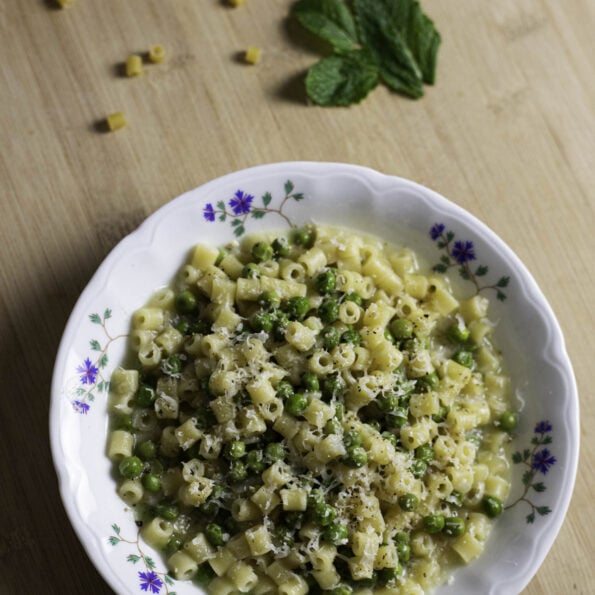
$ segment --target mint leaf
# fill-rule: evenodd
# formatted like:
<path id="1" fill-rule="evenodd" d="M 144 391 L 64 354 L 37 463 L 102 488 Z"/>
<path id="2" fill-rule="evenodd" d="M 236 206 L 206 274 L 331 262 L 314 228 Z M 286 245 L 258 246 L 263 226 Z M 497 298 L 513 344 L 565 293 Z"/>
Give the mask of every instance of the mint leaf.
<path id="1" fill-rule="evenodd" d="M 435 80 L 435 74 L 438 48 L 441 42 L 441 37 L 430 18 L 424 14 L 417 0 L 392 0 L 395 13 L 394 19 L 395 24 L 404 38 L 421 71 L 423 83 L 433 84 Z"/>
<path id="2" fill-rule="evenodd" d="M 329 43 L 335 51 L 340 52 L 352 49 L 357 43 L 357 36 L 355 24 L 351 13 L 343 0 L 300 0 L 293 5 L 293 14 L 301 25 L 308 30 Z"/>
<path id="3" fill-rule="evenodd" d="M 354 0 L 354 6 L 360 39 L 362 43 L 372 51 L 379 65 L 380 76 L 387 86 L 395 91 L 414 98 L 420 98 L 423 94 L 422 73 L 404 37 L 396 24 L 396 8 L 401 2 L 382 0 Z"/>
<path id="4" fill-rule="evenodd" d="M 324 106 L 347 106 L 361 101 L 378 84 L 379 78 L 378 68 L 370 52 L 364 49 L 356 49 L 337 55 L 333 55 L 323 59 L 309 69 L 306 78 L 306 91 L 308 96 L 314 103 Z"/>

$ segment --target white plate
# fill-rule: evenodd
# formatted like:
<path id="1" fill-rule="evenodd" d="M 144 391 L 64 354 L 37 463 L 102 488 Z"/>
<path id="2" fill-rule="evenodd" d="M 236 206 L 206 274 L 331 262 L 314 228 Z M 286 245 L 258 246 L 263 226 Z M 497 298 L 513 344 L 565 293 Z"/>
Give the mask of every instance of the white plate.
<path id="1" fill-rule="evenodd" d="M 76 304 L 63 335 L 54 370 L 50 423 L 52 450 L 65 506 L 73 526 L 93 563 L 117 593 L 200 593 L 194 584 L 168 579 L 163 558 L 141 541 L 131 513 L 117 495 L 105 451 L 107 420 L 107 380 L 124 355 L 130 316 L 160 286 L 168 284 L 194 244 L 205 241 L 219 246 L 242 234 L 263 229 L 285 228 L 311 221 L 355 228 L 412 248 L 433 266 L 447 256 L 469 269 L 472 279 L 462 280 L 455 266 L 451 273 L 463 295 L 470 296 L 479 288 L 492 299 L 491 317 L 499 321 L 496 334 L 520 401 L 520 423 L 515 440 L 516 459 L 510 508 L 499 518 L 482 557 L 455 573 L 453 584 L 435 590 L 438 595 L 519 594 L 535 573 L 551 547 L 566 514 L 575 479 L 579 447 L 578 401 L 575 380 L 556 318 L 533 278 L 513 252 L 486 226 L 464 210 L 434 192 L 412 182 L 353 165 L 326 163 L 290 162 L 262 166 L 236 172 L 210 182 L 167 203 L 117 246 L 101 265 Z"/>

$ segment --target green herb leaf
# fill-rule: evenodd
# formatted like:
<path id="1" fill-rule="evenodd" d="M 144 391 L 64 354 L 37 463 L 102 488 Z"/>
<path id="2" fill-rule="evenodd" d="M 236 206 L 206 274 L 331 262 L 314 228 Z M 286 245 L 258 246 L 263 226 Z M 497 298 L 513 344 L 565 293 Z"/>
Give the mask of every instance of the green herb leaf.
<path id="1" fill-rule="evenodd" d="M 314 103 L 324 106 L 347 106 L 361 101 L 378 84 L 379 78 L 378 67 L 370 52 L 364 49 L 358 49 L 346 52 L 340 55 L 333 55 L 323 59 L 309 69 L 306 79 L 306 91 L 308 96 Z"/>
<path id="2" fill-rule="evenodd" d="M 354 48 L 357 43 L 357 36 L 355 24 L 351 13 L 343 0 L 300 0 L 293 5 L 293 14 L 301 25 L 305 28 L 330 44 L 336 52 L 347 51 Z"/>
<path id="3" fill-rule="evenodd" d="M 395 8 L 398 3 L 385 0 L 355 0 L 354 5 L 359 34 L 361 42 L 372 51 L 378 63 L 382 80 L 393 90 L 414 98 L 420 98 L 423 94 L 422 73 L 404 37 L 395 22 Z"/>
<path id="4" fill-rule="evenodd" d="M 427 84 L 434 84 L 437 58 L 437 52 L 441 42 L 441 37 L 431 19 L 424 14 L 418 0 L 395 0 L 396 23 L 413 55 L 422 73 L 422 81 Z"/>

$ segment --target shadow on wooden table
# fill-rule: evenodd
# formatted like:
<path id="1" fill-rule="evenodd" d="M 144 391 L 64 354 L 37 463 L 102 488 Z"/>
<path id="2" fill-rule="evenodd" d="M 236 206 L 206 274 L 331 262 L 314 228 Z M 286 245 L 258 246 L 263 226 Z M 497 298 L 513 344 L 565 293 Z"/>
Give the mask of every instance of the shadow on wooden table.
<path id="1" fill-rule="evenodd" d="M 9 304 L 0 295 L 0 419 L 2 423 L 0 436 L 0 594 L 75 593 L 107 594 L 112 592 L 94 568 L 74 532 L 63 508 L 49 445 L 49 417 L 50 387 L 55 356 L 66 321 L 80 293 L 109 249 L 144 218 L 144 214 L 139 211 L 131 214 L 131 222 L 112 221 L 110 235 L 96 238 L 100 247 L 92 254 L 89 246 L 82 246 L 78 254 L 77 271 L 69 270 L 59 263 L 52 267 L 53 276 L 45 274 L 44 279 L 23 294 L 21 302 Z"/>

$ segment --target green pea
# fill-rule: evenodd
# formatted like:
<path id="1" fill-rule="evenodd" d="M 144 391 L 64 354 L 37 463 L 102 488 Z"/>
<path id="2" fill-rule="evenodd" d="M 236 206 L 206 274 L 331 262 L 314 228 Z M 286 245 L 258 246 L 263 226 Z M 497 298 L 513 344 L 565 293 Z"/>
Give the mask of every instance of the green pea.
<path id="1" fill-rule="evenodd" d="M 265 448 L 265 455 L 267 460 L 271 462 L 280 461 L 285 458 L 285 449 L 282 444 L 275 442 L 270 442 Z"/>
<path id="2" fill-rule="evenodd" d="M 343 332 L 341 336 L 341 342 L 347 343 L 351 343 L 356 345 L 360 344 L 362 340 L 361 336 L 357 330 L 353 328 L 349 328 Z"/>
<path id="3" fill-rule="evenodd" d="M 172 354 L 162 361 L 161 366 L 161 370 L 167 375 L 172 376 L 176 376 L 180 374 L 182 370 L 182 362 L 181 357 L 177 354 Z"/>
<path id="4" fill-rule="evenodd" d="M 272 246 L 267 242 L 258 242 L 252 246 L 251 253 L 252 257 L 257 263 L 265 262 L 273 258 L 274 251 Z"/>
<path id="5" fill-rule="evenodd" d="M 408 411 L 404 407 L 400 407 L 386 415 L 386 422 L 389 428 L 401 428 L 407 423 L 408 419 Z"/>
<path id="6" fill-rule="evenodd" d="M 310 309 L 310 300 L 306 297 L 299 296 L 295 296 L 290 298 L 286 301 L 284 309 L 287 314 L 291 320 L 296 320 L 300 321 L 304 319 Z"/>
<path id="7" fill-rule="evenodd" d="M 393 433 L 388 431 L 384 431 L 381 435 L 384 439 L 388 440 L 392 445 L 396 447 L 398 443 L 398 441 L 397 436 Z"/>
<path id="8" fill-rule="evenodd" d="M 226 540 L 224 532 L 222 527 L 215 523 L 209 523 L 206 527 L 204 532 L 205 536 L 210 543 L 215 546 L 223 546 Z"/>
<path id="9" fill-rule="evenodd" d="M 139 457 L 146 461 L 153 459 L 157 456 L 157 446 L 154 441 L 149 440 L 145 440 L 137 446 L 136 451 Z"/>
<path id="10" fill-rule="evenodd" d="M 263 309 L 268 310 L 273 310 L 279 307 L 281 303 L 281 299 L 278 293 L 274 291 L 265 291 L 260 294 L 257 301 L 258 305 Z"/>
<path id="11" fill-rule="evenodd" d="M 361 446 L 355 446 L 347 448 L 347 453 L 345 458 L 345 462 L 348 466 L 356 468 L 360 468 L 366 465 L 368 460 L 368 456 L 366 450 Z"/>
<path id="12" fill-rule="evenodd" d="M 445 421 L 450 410 L 450 408 L 446 406 L 441 405 L 438 412 L 437 413 L 432 415 L 432 420 L 436 423 L 441 423 Z"/>
<path id="13" fill-rule="evenodd" d="M 225 456 L 229 459 L 237 459 L 241 458 L 245 455 L 246 451 L 246 446 L 244 442 L 240 440 L 235 440 L 227 443 L 225 450 Z"/>
<path id="14" fill-rule="evenodd" d="M 273 251 L 276 258 L 283 258 L 288 256 L 290 252 L 289 244 L 286 238 L 280 237 L 273 240 L 272 245 Z"/>
<path id="15" fill-rule="evenodd" d="M 421 388 L 426 391 L 435 390 L 439 387 L 439 383 L 440 381 L 438 376 L 436 372 L 434 371 L 417 380 Z"/>
<path id="16" fill-rule="evenodd" d="M 485 496 L 482 502 L 484 511 L 485 511 L 488 517 L 493 518 L 497 517 L 502 513 L 503 509 L 503 505 L 502 501 L 498 498 L 493 496 Z"/>
<path id="17" fill-rule="evenodd" d="M 390 324 L 390 330 L 395 339 L 400 340 L 404 340 L 412 338 L 414 329 L 413 323 L 407 319 L 393 319 Z"/>
<path id="18" fill-rule="evenodd" d="M 215 574 L 210 565 L 206 562 L 199 565 L 196 573 L 193 580 L 197 582 L 200 585 L 205 586 L 211 581 Z"/>
<path id="19" fill-rule="evenodd" d="M 191 322 L 189 328 L 189 334 L 207 334 L 211 332 L 211 323 L 201 319 Z"/>
<path id="20" fill-rule="evenodd" d="M 275 315 L 271 313 L 262 311 L 257 311 L 251 316 L 249 321 L 251 330 L 254 332 L 264 332 L 268 333 L 272 331 L 276 320 Z"/>
<path id="21" fill-rule="evenodd" d="M 353 589 L 350 585 L 344 584 L 340 584 L 335 587 L 329 590 L 328 589 L 328 594 L 331 595 L 352 595 L 353 591 Z"/>
<path id="22" fill-rule="evenodd" d="M 397 532 L 393 538 L 396 544 L 402 543 L 409 544 L 411 538 L 409 533 L 403 532 Z"/>
<path id="23" fill-rule="evenodd" d="M 143 464 L 140 458 L 134 456 L 130 456 L 124 458 L 119 464 L 119 471 L 122 476 L 128 479 L 134 479 L 138 478 L 141 474 L 143 470 Z"/>
<path id="24" fill-rule="evenodd" d="M 340 434 L 342 431 L 342 426 L 339 420 L 333 418 L 328 420 L 325 425 L 323 430 L 325 435 L 334 434 Z"/>
<path id="25" fill-rule="evenodd" d="M 340 340 L 340 334 L 337 328 L 331 326 L 327 326 L 321 330 L 320 334 L 322 341 L 323 346 L 327 351 L 331 351 L 333 349 L 339 344 Z"/>
<path id="26" fill-rule="evenodd" d="M 304 394 L 300 393 L 294 393 L 288 397 L 285 403 L 285 410 L 292 415 L 297 417 L 301 415 L 308 406 L 308 399 Z"/>
<path id="27" fill-rule="evenodd" d="M 342 377 L 337 375 L 332 375 L 324 378 L 322 382 L 322 396 L 327 399 L 337 398 L 342 396 L 346 389 L 346 384 Z"/>
<path id="28" fill-rule="evenodd" d="M 141 384 L 138 389 L 135 396 L 135 402 L 141 407 L 152 407 L 157 397 L 155 389 L 150 386 L 146 384 Z"/>
<path id="29" fill-rule="evenodd" d="M 195 313 L 198 309 L 198 301 L 196 297 L 192 291 L 187 289 L 177 294 L 174 299 L 174 302 L 176 310 L 179 314 L 190 314 Z"/>
<path id="30" fill-rule="evenodd" d="M 337 513 L 335 509 L 331 506 L 325 503 L 320 503 L 315 507 L 314 514 L 315 518 L 319 525 L 325 527 L 331 524 L 335 519 Z"/>
<path id="31" fill-rule="evenodd" d="M 252 450 L 247 453 L 245 462 L 247 469 L 255 473 L 259 473 L 263 471 L 265 467 L 263 450 L 258 449 L 256 450 Z"/>
<path id="32" fill-rule="evenodd" d="M 280 381 L 276 388 L 276 396 L 285 401 L 290 395 L 294 394 L 294 390 L 292 385 L 286 381 Z"/>
<path id="33" fill-rule="evenodd" d="M 507 432 L 511 432 L 515 430 L 518 422 L 518 417 L 516 413 L 507 411 L 500 415 L 499 420 L 499 427 L 503 430 Z"/>
<path id="34" fill-rule="evenodd" d="M 474 359 L 472 353 L 468 351 L 460 350 L 454 355 L 453 360 L 459 364 L 467 368 L 473 368 L 474 364 Z"/>
<path id="35" fill-rule="evenodd" d="M 190 330 L 191 326 L 189 321 L 184 319 L 180 319 L 175 325 L 174 328 L 184 335 L 189 335 L 191 331 Z"/>
<path id="36" fill-rule="evenodd" d="M 247 263 L 243 268 L 241 274 L 241 278 L 247 278 L 254 279 L 259 278 L 260 274 L 260 269 L 256 264 L 252 263 Z"/>
<path id="37" fill-rule="evenodd" d="M 443 531 L 446 535 L 456 537 L 462 535 L 465 531 L 465 521 L 460 517 L 450 517 L 445 519 L 445 523 Z"/>
<path id="38" fill-rule="evenodd" d="M 319 317 L 324 323 L 329 324 L 334 322 L 338 319 L 339 307 L 338 303 L 332 299 L 325 299 L 321 304 L 318 309 L 317 313 Z"/>
<path id="39" fill-rule="evenodd" d="M 320 385 L 319 380 L 317 375 L 313 373 L 304 373 L 301 379 L 301 384 L 304 390 L 311 392 L 317 391 L 320 389 Z"/>
<path id="40" fill-rule="evenodd" d="M 416 510 L 419 505 L 419 501 L 418 497 L 413 494 L 410 493 L 402 495 L 398 498 L 398 503 L 402 510 L 409 512 Z"/>
<path id="41" fill-rule="evenodd" d="M 385 584 L 395 580 L 399 577 L 402 572 L 402 569 L 398 564 L 394 567 L 384 568 L 379 571 L 379 579 L 381 583 Z"/>
<path id="42" fill-rule="evenodd" d="M 343 439 L 344 444 L 346 448 L 356 447 L 357 446 L 361 446 L 363 442 L 362 436 L 360 432 L 356 430 L 350 430 L 345 433 Z"/>
<path id="43" fill-rule="evenodd" d="M 429 464 L 435 459 L 435 454 L 434 450 L 430 444 L 426 443 L 419 446 L 415 449 L 414 453 L 416 459 L 423 461 L 427 464 Z"/>
<path id="44" fill-rule="evenodd" d="M 360 295 L 352 292 L 346 295 L 345 294 L 344 300 L 347 301 L 351 301 L 355 303 L 359 306 L 362 306 L 363 301 Z"/>
<path id="45" fill-rule="evenodd" d="M 247 471 L 245 466 L 243 462 L 239 460 L 235 459 L 231 461 L 229 470 L 228 474 L 229 478 L 232 482 L 240 482 L 244 480 L 247 476 Z"/>
<path id="46" fill-rule="evenodd" d="M 281 525 L 275 527 L 272 534 L 273 542 L 277 547 L 287 546 L 292 547 L 295 543 L 292 530 L 288 527 Z"/>
<path id="47" fill-rule="evenodd" d="M 421 460 L 416 460 L 412 461 L 410 468 L 412 475 L 417 479 L 418 479 L 424 476 L 427 470 L 428 464 Z"/>
<path id="48" fill-rule="evenodd" d="M 165 547 L 165 551 L 168 556 L 176 552 L 182 547 L 183 543 L 182 539 L 176 536 L 170 538 Z"/>
<path id="49" fill-rule="evenodd" d="M 440 514 L 431 514 L 433 515 L 428 515 L 423 518 L 423 525 L 426 532 L 432 534 L 439 533 L 444 529 L 445 525 L 445 517 Z"/>
<path id="50" fill-rule="evenodd" d="M 470 333 L 469 329 L 463 325 L 456 322 L 451 325 L 447 331 L 447 335 L 450 340 L 455 343 L 465 343 L 469 339 Z"/>
<path id="51" fill-rule="evenodd" d="M 307 504 L 308 508 L 315 508 L 319 505 L 325 504 L 325 492 L 321 489 L 312 489 L 308 495 L 307 500 Z"/>
<path id="52" fill-rule="evenodd" d="M 156 507 L 155 511 L 157 516 L 165 520 L 170 521 L 174 521 L 178 517 L 179 513 L 178 509 L 175 505 L 171 504 L 161 504 Z"/>
<path id="53" fill-rule="evenodd" d="M 289 317 L 284 312 L 277 311 L 275 314 L 275 318 L 273 328 L 273 336 L 276 340 L 280 341 L 284 340 L 287 327 L 289 323 Z"/>
<path id="54" fill-rule="evenodd" d="M 409 561 L 411 553 L 411 548 L 408 542 L 400 542 L 396 541 L 396 547 L 398 558 L 400 562 L 405 562 Z"/>
<path id="55" fill-rule="evenodd" d="M 133 431 L 132 416 L 126 414 L 124 415 L 119 415 L 115 418 L 114 423 L 114 429 L 124 430 L 131 432 Z"/>
<path id="56" fill-rule="evenodd" d="M 323 534 L 323 538 L 327 541 L 334 545 L 340 545 L 346 542 L 348 537 L 348 531 L 347 526 L 337 521 L 334 521 L 324 529 Z"/>
<path id="57" fill-rule="evenodd" d="M 148 473 L 142 476 L 142 483 L 145 489 L 151 492 L 158 492 L 161 488 L 161 480 L 160 476 L 154 473 Z"/>
<path id="58" fill-rule="evenodd" d="M 293 235 L 293 240 L 295 244 L 302 246 L 306 248 L 310 248 L 313 245 L 315 238 L 313 229 L 309 227 L 304 227 L 296 230 Z"/>
<path id="59" fill-rule="evenodd" d="M 377 401 L 378 405 L 380 409 L 383 413 L 393 413 L 399 408 L 400 404 L 400 398 L 396 393 L 391 393 L 386 395 L 382 395 Z"/>
<path id="60" fill-rule="evenodd" d="M 320 294 L 327 294 L 331 293 L 335 290 L 336 286 L 336 276 L 334 270 L 330 269 L 320 273 L 316 278 L 315 284 L 317 289 Z"/>
<path id="61" fill-rule="evenodd" d="M 450 503 L 458 507 L 461 507 L 463 503 L 463 495 L 460 491 L 453 490 L 451 493 L 445 500 Z"/>

